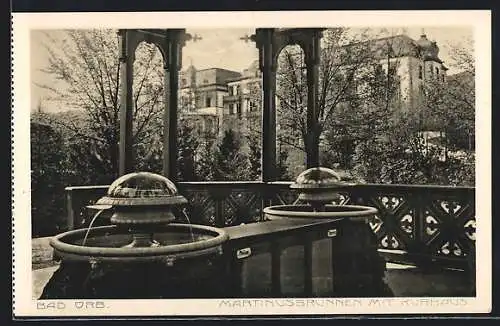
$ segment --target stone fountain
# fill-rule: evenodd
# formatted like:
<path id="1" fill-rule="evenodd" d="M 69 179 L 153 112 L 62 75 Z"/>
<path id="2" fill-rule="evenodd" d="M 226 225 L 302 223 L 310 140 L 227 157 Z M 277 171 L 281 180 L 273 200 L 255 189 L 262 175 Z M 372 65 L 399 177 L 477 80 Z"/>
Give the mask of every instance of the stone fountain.
<path id="1" fill-rule="evenodd" d="M 176 218 L 171 209 L 188 202 L 185 198 L 179 194 L 174 183 L 161 175 L 145 172 L 138 172 L 122 176 L 112 183 L 106 195 L 91 207 L 103 210 L 112 209 L 111 225 L 92 228 L 92 221 L 88 228 L 71 231 L 57 235 L 51 241 L 55 258 L 61 261 L 61 265 L 45 288 L 41 298 L 153 298 L 202 296 L 206 293 L 216 293 L 218 289 L 209 287 L 214 282 L 203 282 L 209 279 L 213 281 L 220 274 L 218 261 L 222 254 L 222 244 L 229 238 L 224 230 L 207 226 L 178 223 L 173 223 Z"/>
<path id="2" fill-rule="evenodd" d="M 320 167 L 308 169 L 301 173 L 290 187 L 298 192 L 298 202 L 301 204 L 272 206 L 264 208 L 265 220 L 271 220 L 291 218 L 316 219 L 328 219 L 337 221 L 337 227 L 327 231 L 332 239 L 332 254 L 334 262 L 333 273 L 333 289 L 336 296 L 346 297 L 359 296 L 373 297 L 392 296 L 392 292 L 385 282 L 385 260 L 378 254 L 377 240 L 369 225 L 369 221 L 378 213 L 377 209 L 369 206 L 351 205 L 334 205 L 333 202 L 338 202 L 341 196 L 339 192 L 351 189 L 356 184 L 343 181 L 340 175 L 331 169 Z"/>

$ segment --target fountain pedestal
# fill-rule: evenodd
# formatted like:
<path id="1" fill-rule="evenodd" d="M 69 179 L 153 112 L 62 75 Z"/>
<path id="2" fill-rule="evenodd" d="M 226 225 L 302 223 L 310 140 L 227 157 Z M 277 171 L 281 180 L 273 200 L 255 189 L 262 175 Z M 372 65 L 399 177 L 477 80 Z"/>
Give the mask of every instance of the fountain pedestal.
<path id="1" fill-rule="evenodd" d="M 377 240 L 368 224 L 362 220 L 354 221 L 347 218 L 340 223 L 337 237 L 333 240 L 332 255 L 334 263 L 333 274 L 333 286 L 335 294 L 341 297 L 379 297 L 392 296 L 392 292 L 385 281 L 386 262 L 378 253 Z"/>
<path id="2" fill-rule="evenodd" d="M 193 259 L 175 260 L 169 267 L 169 261 L 131 262 L 103 262 L 95 263 L 68 261 L 63 261 L 45 287 L 40 299 L 155 299 L 178 298 L 209 298 L 215 296 L 224 297 L 223 265 L 221 255 L 216 253 Z"/>
<path id="3" fill-rule="evenodd" d="M 299 200 L 306 203 L 306 205 L 285 205 L 268 207 L 264 209 L 266 219 L 271 220 L 279 218 L 321 218 L 337 220 L 337 227 L 328 231 L 331 238 L 332 266 L 332 279 L 334 296 L 341 297 L 372 297 L 391 296 L 392 292 L 385 282 L 385 260 L 379 255 L 376 237 L 369 225 L 369 221 L 378 211 L 373 207 L 353 205 L 332 205 L 331 202 L 339 198 L 339 191 L 352 185 L 341 181 L 340 176 L 330 169 L 320 167 L 309 169 L 300 174 L 290 188 L 299 190 Z"/>

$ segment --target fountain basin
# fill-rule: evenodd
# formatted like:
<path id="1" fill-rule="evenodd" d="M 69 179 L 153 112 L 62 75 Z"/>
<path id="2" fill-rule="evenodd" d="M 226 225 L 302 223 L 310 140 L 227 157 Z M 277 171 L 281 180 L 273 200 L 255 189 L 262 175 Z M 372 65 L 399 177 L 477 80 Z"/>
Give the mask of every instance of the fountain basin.
<path id="1" fill-rule="evenodd" d="M 51 239 L 50 245 L 54 248 L 54 256 L 64 261 L 111 262 L 140 262 L 172 260 L 214 254 L 222 254 L 222 244 L 229 238 L 224 230 L 208 226 L 181 224 L 158 225 L 151 229 L 154 238 L 160 245 L 156 247 L 125 247 L 133 239 L 133 233 L 126 228 L 118 226 L 104 226 L 92 228 L 86 244 L 82 244 L 87 229 L 72 230 L 58 235 Z"/>
<path id="2" fill-rule="evenodd" d="M 228 234 L 223 230 L 208 226 L 184 224 L 163 224 L 146 227 L 142 226 L 138 235 L 137 229 L 122 225 L 96 227 L 91 229 L 85 245 L 81 245 L 88 229 L 81 229 L 62 233 L 51 239 L 50 245 L 54 248 L 54 258 L 61 261 L 59 268 L 53 275 L 45 287 L 40 299 L 90 299 L 94 298 L 111 299 L 141 299 L 202 297 L 226 290 L 221 284 L 225 284 L 219 278 L 224 276 L 223 272 L 224 264 L 223 245 L 229 238 Z M 137 240 L 138 236 L 150 237 L 158 246 L 134 247 L 129 246 L 132 240 Z"/>
<path id="3" fill-rule="evenodd" d="M 371 217 L 378 212 L 376 208 L 367 206 L 353 205 L 325 205 L 323 211 L 315 211 L 314 207 L 309 205 L 279 205 L 277 206 L 271 206 L 264 208 L 265 218 L 269 220 L 294 217 L 295 218 L 326 218 L 330 219 L 341 218 L 345 218 L 354 221 L 363 221 Z"/>

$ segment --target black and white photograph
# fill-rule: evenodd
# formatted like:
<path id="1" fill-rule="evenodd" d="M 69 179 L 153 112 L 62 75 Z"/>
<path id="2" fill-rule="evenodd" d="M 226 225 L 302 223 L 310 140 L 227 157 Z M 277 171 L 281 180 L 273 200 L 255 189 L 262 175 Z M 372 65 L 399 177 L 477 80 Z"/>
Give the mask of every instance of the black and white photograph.
<path id="1" fill-rule="evenodd" d="M 375 11 L 364 13 L 268 13 L 257 18 L 250 13 L 212 13 L 204 15 L 164 16 L 168 13 L 86 14 L 42 14 L 30 17 L 14 16 L 13 125 L 15 253 L 15 307 L 20 315 L 217 315 L 484 312 L 491 310 L 491 220 L 489 184 L 489 145 L 490 42 L 489 12 L 400 12 L 400 16 Z M 187 308 L 179 299 L 193 301 Z"/>

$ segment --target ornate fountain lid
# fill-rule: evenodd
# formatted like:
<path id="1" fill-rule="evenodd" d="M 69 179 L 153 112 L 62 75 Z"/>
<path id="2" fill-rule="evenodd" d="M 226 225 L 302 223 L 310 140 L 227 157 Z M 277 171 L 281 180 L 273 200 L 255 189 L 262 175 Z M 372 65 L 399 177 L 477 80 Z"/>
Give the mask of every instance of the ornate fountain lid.
<path id="1" fill-rule="evenodd" d="M 294 184 L 291 185 L 290 188 L 299 190 L 299 200 L 311 203 L 327 204 L 332 202 L 339 197 L 337 190 L 340 188 L 351 185 L 351 183 L 345 182 L 340 174 L 331 169 L 323 167 L 314 167 L 316 168 L 311 168 L 304 171 L 298 176 Z"/>
<path id="2" fill-rule="evenodd" d="M 343 187 L 351 184 L 342 180 L 342 176 L 338 173 L 331 169 L 323 167 L 314 167 L 316 168 L 311 168 L 304 171 L 298 176 L 294 184 L 290 185 L 292 189 L 329 189 Z"/>
<path id="3" fill-rule="evenodd" d="M 106 195 L 97 201 L 96 205 L 110 205 L 114 207 L 151 206 L 169 206 L 187 203 L 186 198 L 179 194 L 175 184 L 166 177 L 156 174 L 148 172 L 136 172 L 124 175 L 114 181 L 110 186 Z"/>

